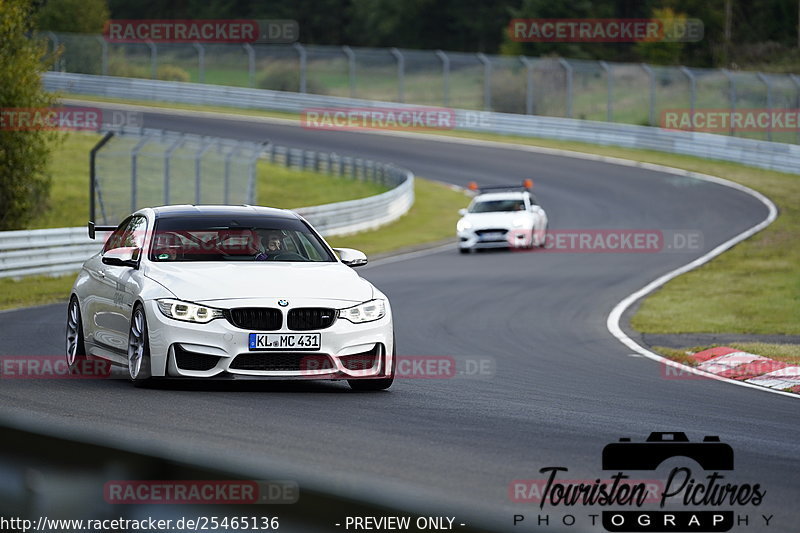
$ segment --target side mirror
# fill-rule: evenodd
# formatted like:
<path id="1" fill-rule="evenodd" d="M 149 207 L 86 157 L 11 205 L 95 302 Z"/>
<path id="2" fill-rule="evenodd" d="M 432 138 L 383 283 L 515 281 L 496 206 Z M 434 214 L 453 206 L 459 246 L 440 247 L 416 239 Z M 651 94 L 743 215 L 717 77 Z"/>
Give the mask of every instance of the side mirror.
<path id="1" fill-rule="evenodd" d="M 458 210 L 458 214 L 461 216 L 465 216 L 468 212 L 466 208 L 462 208 Z"/>
<path id="2" fill-rule="evenodd" d="M 122 247 L 110 250 L 105 253 L 102 258 L 102 262 L 107 265 L 137 268 L 141 251 L 141 249 L 136 247 Z"/>
<path id="3" fill-rule="evenodd" d="M 334 248 L 334 251 L 338 253 L 342 263 L 354 268 L 360 266 L 367 265 L 368 260 L 365 254 L 358 250 L 347 248 Z"/>

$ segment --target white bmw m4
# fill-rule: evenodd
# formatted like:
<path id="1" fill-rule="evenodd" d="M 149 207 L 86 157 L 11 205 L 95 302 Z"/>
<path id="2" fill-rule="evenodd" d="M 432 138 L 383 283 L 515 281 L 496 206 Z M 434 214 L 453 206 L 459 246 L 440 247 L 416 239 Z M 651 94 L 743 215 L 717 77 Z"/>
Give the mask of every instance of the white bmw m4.
<path id="1" fill-rule="evenodd" d="M 332 249 L 309 223 L 292 211 L 253 206 L 194 206 L 186 205 L 141 209 L 124 220 L 109 236 L 102 251 L 85 261 L 72 290 L 67 312 L 66 355 L 70 367 L 76 370 L 87 356 L 99 357 L 126 366 L 133 384 L 143 384 L 158 378 L 251 378 L 345 380 L 356 390 L 386 390 L 393 382 L 396 353 L 390 304 L 386 296 L 352 269 L 367 262 L 365 254 L 352 249 Z"/>

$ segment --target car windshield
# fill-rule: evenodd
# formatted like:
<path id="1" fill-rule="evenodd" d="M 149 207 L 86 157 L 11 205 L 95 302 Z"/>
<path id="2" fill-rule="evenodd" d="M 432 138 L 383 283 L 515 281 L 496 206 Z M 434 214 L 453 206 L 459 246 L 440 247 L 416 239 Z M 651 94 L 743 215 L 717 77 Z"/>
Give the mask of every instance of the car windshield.
<path id="1" fill-rule="evenodd" d="M 240 261 L 334 262 L 334 258 L 325 245 L 303 221 L 275 217 L 197 216 L 191 217 L 171 217 L 157 220 L 150 250 L 150 260 L 158 262 Z"/>
<path id="2" fill-rule="evenodd" d="M 525 210 L 524 200 L 518 199 L 504 199 L 502 200 L 492 200 L 476 201 L 470 206 L 469 211 L 471 213 L 498 212 Z"/>

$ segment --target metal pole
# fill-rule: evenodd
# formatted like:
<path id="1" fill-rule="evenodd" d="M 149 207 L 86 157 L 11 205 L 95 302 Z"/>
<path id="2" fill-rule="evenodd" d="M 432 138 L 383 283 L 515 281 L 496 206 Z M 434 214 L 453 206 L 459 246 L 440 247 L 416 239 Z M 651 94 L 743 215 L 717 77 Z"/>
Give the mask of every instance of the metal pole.
<path id="1" fill-rule="evenodd" d="M 450 62 L 449 58 L 446 53 L 441 50 L 437 50 L 436 53 L 437 57 L 441 60 L 442 64 L 443 88 L 443 105 L 447 108 L 449 101 L 449 82 L 450 66 Z"/>
<path id="2" fill-rule="evenodd" d="M 89 195 L 90 206 L 89 211 L 89 221 L 95 222 L 95 199 L 96 177 L 96 155 L 101 148 L 115 135 L 113 131 L 108 131 L 103 137 L 90 151 L 90 166 Z"/>
<path id="3" fill-rule="evenodd" d="M 729 82 L 729 105 L 731 113 L 730 116 L 730 126 L 729 131 L 730 135 L 735 135 L 735 130 L 733 120 L 734 113 L 736 109 L 736 99 L 737 99 L 735 78 L 733 76 L 728 70 L 723 68 L 719 71 L 727 78 Z"/>
<path id="4" fill-rule="evenodd" d="M 223 203 L 227 205 L 229 204 L 230 190 L 230 169 L 231 163 L 233 156 L 239 149 L 239 143 L 236 143 L 225 156 L 224 169 L 224 180 Z"/>
<path id="5" fill-rule="evenodd" d="M 398 101 L 403 104 L 404 100 L 404 57 L 400 50 L 396 48 L 391 48 L 390 51 L 395 58 L 397 62 L 398 90 Z"/>
<path id="6" fill-rule="evenodd" d="M 485 54 L 481 53 L 477 53 L 477 58 L 483 63 L 484 69 L 484 111 L 491 111 L 491 83 L 492 67 L 491 62 Z"/>
<path id="7" fill-rule="evenodd" d="M 256 203 L 256 196 L 255 192 L 257 169 L 257 163 L 263 150 L 272 143 L 268 141 L 260 144 L 254 144 L 253 153 L 249 160 L 247 202 L 252 205 Z"/>
<path id="8" fill-rule="evenodd" d="M 564 68 L 566 77 L 566 115 L 569 119 L 573 117 L 573 67 L 563 58 L 559 58 L 558 61 L 560 65 Z"/>
<path id="9" fill-rule="evenodd" d="M 605 72 L 607 79 L 607 122 L 613 122 L 613 73 L 612 69 L 607 62 L 601 60 L 599 63 Z"/>
<path id="10" fill-rule="evenodd" d="M 139 152 L 150 139 L 150 135 L 146 135 L 135 145 L 131 152 L 131 207 L 130 211 L 133 212 L 137 210 L 137 197 L 138 189 L 137 191 L 138 171 L 138 156 Z"/>
<path id="11" fill-rule="evenodd" d="M 255 55 L 253 47 L 248 43 L 244 43 L 243 46 L 246 51 L 248 55 L 248 71 L 249 87 L 252 88 L 255 86 Z"/>
<path id="12" fill-rule="evenodd" d="M 639 64 L 647 74 L 649 78 L 649 124 L 652 126 L 656 126 L 655 115 L 656 85 L 655 74 L 651 67 L 644 63 Z"/>
<path id="13" fill-rule="evenodd" d="M 797 89 L 795 108 L 800 108 L 800 77 L 794 74 L 789 74 L 790 78 L 795 85 Z M 800 143 L 800 127 L 797 131 L 797 143 Z"/>
<path id="14" fill-rule="evenodd" d="M 534 62 L 524 56 L 520 56 L 520 60 L 526 68 L 526 114 L 530 115 L 534 114 L 534 83 L 533 72 Z"/>
<path id="15" fill-rule="evenodd" d="M 195 204 L 201 204 L 201 173 L 202 159 L 206 151 L 214 145 L 215 141 L 214 139 L 208 139 L 205 144 L 201 145 L 199 150 L 195 155 Z"/>
<path id="16" fill-rule="evenodd" d="M 304 47 L 299 43 L 293 43 L 293 48 L 298 52 L 299 66 L 299 92 L 305 94 L 307 91 L 307 53 Z"/>
<path id="17" fill-rule="evenodd" d="M 355 55 L 351 48 L 345 45 L 342 49 L 348 60 L 348 71 L 349 81 L 350 97 L 354 99 L 356 92 L 355 86 L 356 80 L 356 72 Z"/>
<path id="18" fill-rule="evenodd" d="M 157 48 L 155 44 L 151 41 L 146 41 L 146 45 L 150 48 L 151 72 L 151 79 L 157 79 L 157 68 L 158 64 L 157 53 Z"/>
<path id="19" fill-rule="evenodd" d="M 197 51 L 198 55 L 198 77 L 199 83 L 205 83 L 205 49 L 203 45 L 196 42 L 192 44 Z"/>
<path id="20" fill-rule="evenodd" d="M 55 54 L 60 44 L 60 41 L 55 33 L 51 31 L 46 31 L 42 32 L 48 35 L 53 42 L 53 50 Z M 54 61 L 53 67 L 55 71 L 63 71 L 63 65 L 64 57 L 63 53 L 55 63 Z"/>
<path id="21" fill-rule="evenodd" d="M 696 78 L 687 67 L 681 65 L 680 69 L 683 74 L 688 78 L 690 86 L 690 117 L 692 126 L 692 130 L 694 130 L 694 115 L 696 104 Z"/>
<path id="22" fill-rule="evenodd" d="M 760 72 L 755 73 L 759 79 L 764 83 L 767 89 L 767 108 L 771 115 L 773 105 L 772 96 L 772 87 L 770 82 L 767 76 Z M 767 129 L 767 140 L 772 142 L 772 128 L 770 123 Z"/>
<path id="23" fill-rule="evenodd" d="M 105 76 L 108 74 L 108 44 L 103 37 L 98 35 L 96 38 L 101 46 L 101 74 Z"/>
<path id="24" fill-rule="evenodd" d="M 180 134 L 176 139 L 164 152 L 164 190 L 163 194 L 164 200 L 164 205 L 170 205 L 170 181 L 171 159 L 173 153 L 183 141 L 183 134 Z"/>

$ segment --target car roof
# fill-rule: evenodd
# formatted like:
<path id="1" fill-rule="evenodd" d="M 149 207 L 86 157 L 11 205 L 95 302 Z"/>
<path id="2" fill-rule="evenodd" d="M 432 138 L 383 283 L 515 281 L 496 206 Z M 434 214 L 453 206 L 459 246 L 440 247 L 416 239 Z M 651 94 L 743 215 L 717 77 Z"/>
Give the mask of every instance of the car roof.
<path id="1" fill-rule="evenodd" d="M 175 205 L 155 207 L 152 209 L 157 219 L 176 218 L 183 218 L 220 215 L 221 216 L 243 216 L 247 215 L 266 216 L 276 218 L 295 219 L 299 218 L 296 213 L 288 210 L 267 207 L 246 205 L 190 205 Z"/>
<path id="2" fill-rule="evenodd" d="M 476 201 L 483 201 L 498 200 L 523 199 L 527 193 L 527 191 L 506 191 L 502 192 L 490 192 L 477 195 L 474 199 Z"/>

